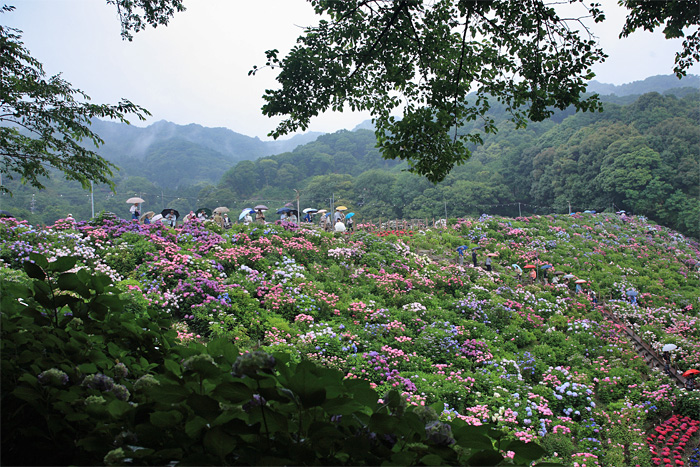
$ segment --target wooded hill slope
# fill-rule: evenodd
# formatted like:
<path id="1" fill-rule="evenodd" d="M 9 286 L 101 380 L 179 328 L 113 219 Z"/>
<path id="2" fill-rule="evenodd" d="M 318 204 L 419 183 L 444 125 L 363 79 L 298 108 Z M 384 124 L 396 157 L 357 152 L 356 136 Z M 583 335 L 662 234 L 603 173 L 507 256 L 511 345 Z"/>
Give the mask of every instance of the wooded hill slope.
<path id="1" fill-rule="evenodd" d="M 682 97 L 649 92 L 628 105 L 606 104 L 602 113 L 557 114 L 549 121 L 531 124 L 525 129 L 516 129 L 513 124 L 503 121 L 497 134 L 484 136 L 484 144 L 473 148 L 473 159 L 452 172 L 441 184 L 433 185 L 425 179 L 406 172 L 407 165 L 383 161 L 373 146 L 374 134 L 366 130 L 344 131 L 324 136 L 291 152 L 240 163 L 225 173 L 217 188 L 204 196 L 204 204 L 244 207 L 246 199 L 290 201 L 294 196 L 294 189 L 300 190 L 302 206 L 327 207 L 331 197 L 367 218 L 414 218 L 457 217 L 484 213 L 507 215 L 594 210 L 625 210 L 641 214 L 696 238 L 700 235 L 699 220 L 700 160 L 700 92 L 691 92 Z M 504 109 L 494 108 L 494 115 L 505 120 Z"/>

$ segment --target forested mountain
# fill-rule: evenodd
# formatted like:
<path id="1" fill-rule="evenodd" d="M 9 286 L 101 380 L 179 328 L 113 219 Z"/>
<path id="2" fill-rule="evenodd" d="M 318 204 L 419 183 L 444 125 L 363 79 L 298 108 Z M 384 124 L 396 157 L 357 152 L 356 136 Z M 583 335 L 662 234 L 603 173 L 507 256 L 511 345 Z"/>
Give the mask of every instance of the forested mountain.
<path id="1" fill-rule="evenodd" d="M 196 124 L 180 125 L 165 121 L 160 121 L 143 128 L 117 123 L 98 120 L 94 120 L 92 126 L 94 131 L 104 139 L 105 143 L 96 150 L 101 155 L 118 166 L 128 175 L 143 176 L 161 186 L 189 186 L 199 181 L 218 182 L 222 172 L 238 162 L 245 160 L 252 160 L 269 155 L 290 151 L 299 145 L 312 141 L 321 134 L 313 132 L 278 141 L 266 141 L 236 133 L 226 128 L 207 128 Z M 193 167 L 197 173 L 192 172 Z"/>

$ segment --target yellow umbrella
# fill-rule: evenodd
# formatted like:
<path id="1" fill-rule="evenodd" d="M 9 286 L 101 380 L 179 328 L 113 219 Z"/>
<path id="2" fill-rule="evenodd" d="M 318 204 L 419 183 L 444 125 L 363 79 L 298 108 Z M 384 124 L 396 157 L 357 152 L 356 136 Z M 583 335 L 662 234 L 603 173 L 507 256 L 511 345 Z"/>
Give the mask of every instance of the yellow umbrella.
<path id="1" fill-rule="evenodd" d="M 342 211 L 347 210 L 348 208 L 344 206 L 339 206 L 335 208 L 337 209 L 335 210 Z"/>

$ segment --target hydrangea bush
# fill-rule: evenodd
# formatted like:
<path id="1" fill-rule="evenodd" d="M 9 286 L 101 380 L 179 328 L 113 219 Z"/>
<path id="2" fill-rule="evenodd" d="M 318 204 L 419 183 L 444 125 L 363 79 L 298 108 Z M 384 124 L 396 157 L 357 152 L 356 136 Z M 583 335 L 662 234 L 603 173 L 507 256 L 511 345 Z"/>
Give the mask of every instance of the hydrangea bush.
<path id="1" fill-rule="evenodd" d="M 37 252 L 52 260 L 75 257 L 69 273 L 104 274 L 111 278 L 134 317 L 157 315 L 165 320 L 175 347 L 189 343 L 200 349 L 223 339 L 243 350 L 262 350 L 286 355 L 291 365 L 309 361 L 339 371 L 345 381 L 364 381 L 381 395 L 391 390 L 408 408 L 434 407 L 439 422 L 459 421 L 471 427 L 494 423 L 508 440 L 545 446 L 547 460 L 584 465 L 643 465 L 652 458 L 647 436 L 678 412 L 692 420 L 700 420 L 697 403 L 660 371 L 651 368 L 637 355 L 618 324 L 607 320 L 601 312 L 610 312 L 657 350 L 667 343 L 676 344 L 671 363 L 678 372 L 700 367 L 700 268 L 699 243 L 641 218 L 624 224 L 615 216 L 578 214 L 510 219 L 487 217 L 460 220 L 442 229 L 387 235 L 361 231 L 340 235 L 279 225 L 239 227 L 226 231 L 195 221 L 180 229 L 108 219 L 87 223 L 64 223 L 40 230 L 15 219 L 0 219 L 0 274 L 18 283 L 28 279 L 20 272 Z M 469 256 L 460 267 L 456 248 L 462 245 L 477 249 L 480 266 L 486 253 L 495 253 L 493 271 L 473 267 Z M 542 265 L 586 280 L 585 293 L 576 293 L 574 283 L 551 273 L 543 282 Z M 539 275 L 533 285 L 526 275 L 520 279 L 511 264 L 534 265 Z M 446 430 L 433 423 L 429 431 L 436 440 L 449 438 Z M 62 376 L 47 372 L 42 378 L 58 389 Z M 696 435 L 688 440 L 679 460 L 688 461 Z M 261 399 L 255 399 L 251 407 L 266 407 Z M 638 292 L 636 303 L 630 301 L 629 290 Z"/>

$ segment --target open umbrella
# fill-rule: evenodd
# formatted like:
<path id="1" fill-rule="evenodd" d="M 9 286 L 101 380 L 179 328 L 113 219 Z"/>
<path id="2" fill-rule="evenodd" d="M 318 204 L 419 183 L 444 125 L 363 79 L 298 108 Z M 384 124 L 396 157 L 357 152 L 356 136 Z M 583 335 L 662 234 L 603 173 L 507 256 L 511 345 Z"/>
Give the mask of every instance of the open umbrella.
<path id="1" fill-rule="evenodd" d="M 329 212 L 325 209 L 320 209 L 322 210 L 318 210 L 317 213 L 318 214 L 323 214 Z"/>
<path id="2" fill-rule="evenodd" d="M 288 213 L 292 211 L 292 209 L 288 207 L 281 207 L 283 208 L 279 208 L 276 212 L 277 214 Z"/>
<path id="3" fill-rule="evenodd" d="M 255 211 L 251 208 L 245 208 L 240 214 L 238 219 L 241 220 L 249 213 L 253 213 Z"/>
<path id="4" fill-rule="evenodd" d="M 631 289 L 626 292 L 626 295 L 631 296 L 637 296 L 638 294 L 639 293 L 635 290 Z"/>
<path id="5" fill-rule="evenodd" d="M 543 265 L 545 266 L 541 266 L 540 269 L 547 269 L 552 268 L 552 265 Z"/>
<path id="6" fill-rule="evenodd" d="M 353 212 L 351 212 L 345 215 L 346 220 L 348 218 L 354 217 L 353 216 L 356 214 Z"/>
<path id="7" fill-rule="evenodd" d="M 318 212 L 318 210 L 314 208 L 306 208 L 301 212 L 306 213 L 314 213 Z"/>
<path id="8" fill-rule="evenodd" d="M 227 213 L 230 211 L 229 208 L 223 206 L 215 208 L 213 212 L 216 213 L 222 214 Z"/>
<path id="9" fill-rule="evenodd" d="M 588 281 L 581 279 L 579 279 L 575 281 L 575 283 L 580 284 L 586 283 Z"/>
<path id="10" fill-rule="evenodd" d="M 9 212 L 5 210 L 0 210 L 0 217 L 13 217 L 10 212 Z"/>
<path id="11" fill-rule="evenodd" d="M 284 205 L 286 207 L 292 207 L 294 206 L 292 202 L 289 202 Z"/>
<path id="12" fill-rule="evenodd" d="M 529 269 L 535 269 L 536 267 L 537 266 L 530 264 L 528 264 L 524 266 L 524 268 Z"/>
<path id="13" fill-rule="evenodd" d="M 522 269 L 519 265 L 515 264 L 513 264 L 510 266 L 514 269 L 519 270 L 522 274 Z"/>
<path id="14" fill-rule="evenodd" d="M 151 221 L 152 223 L 162 221 L 163 217 L 161 214 L 155 214 L 151 219 Z"/>
<path id="15" fill-rule="evenodd" d="M 198 214 L 202 212 L 203 211 L 206 217 L 211 217 L 212 213 L 212 210 L 208 208 L 198 208 L 195 212 Z"/>
<path id="16" fill-rule="evenodd" d="M 175 217 L 179 219 L 180 215 L 178 211 L 174 209 L 170 208 L 166 208 L 161 211 L 161 215 L 164 217 L 166 217 L 171 211 L 174 212 Z"/>
<path id="17" fill-rule="evenodd" d="M 126 200 L 127 205 L 128 204 L 134 204 L 143 203 L 146 201 L 139 197 L 133 197 Z"/>
<path id="18" fill-rule="evenodd" d="M 269 209 L 267 206 L 260 204 L 261 205 L 256 205 L 253 209 L 256 211 L 265 211 Z"/>
<path id="19" fill-rule="evenodd" d="M 140 217 L 140 221 L 143 222 L 145 218 L 152 219 L 155 214 L 155 212 L 151 211 L 149 211 L 145 213 Z"/>
<path id="20" fill-rule="evenodd" d="M 562 271 L 556 270 L 558 271 L 555 271 L 551 274 L 558 275 L 564 275 L 565 273 L 566 272 Z"/>
<path id="21" fill-rule="evenodd" d="M 345 206 L 339 206 L 335 208 L 337 209 L 335 210 L 339 211 L 343 211 L 349 209 Z"/>
<path id="22" fill-rule="evenodd" d="M 694 369 L 689 369 L 682 374 L 682 376 L 687 377 L 698 374 L 700 374 L 700 370 Z"/>
<path id="23" fill-rule="evenodd" d="M 482 248 L 483 247 L 478 246 L 476 247 L 470 248 L 473 250 L 477 250 Z"/>
<path id="24" fill-rule="evenodd" d="M 670 344 L 666 344 L 662 347 L 662 351 L 665 352 L 675 350 L 677 347 L 677 345 L 668 343 Z"/>
<path id="25" fill-rule="evenodd" d="M 489 253 L 485 255 L 489 257 L 494 257 L 498 256 L 498 253 Z"/>

